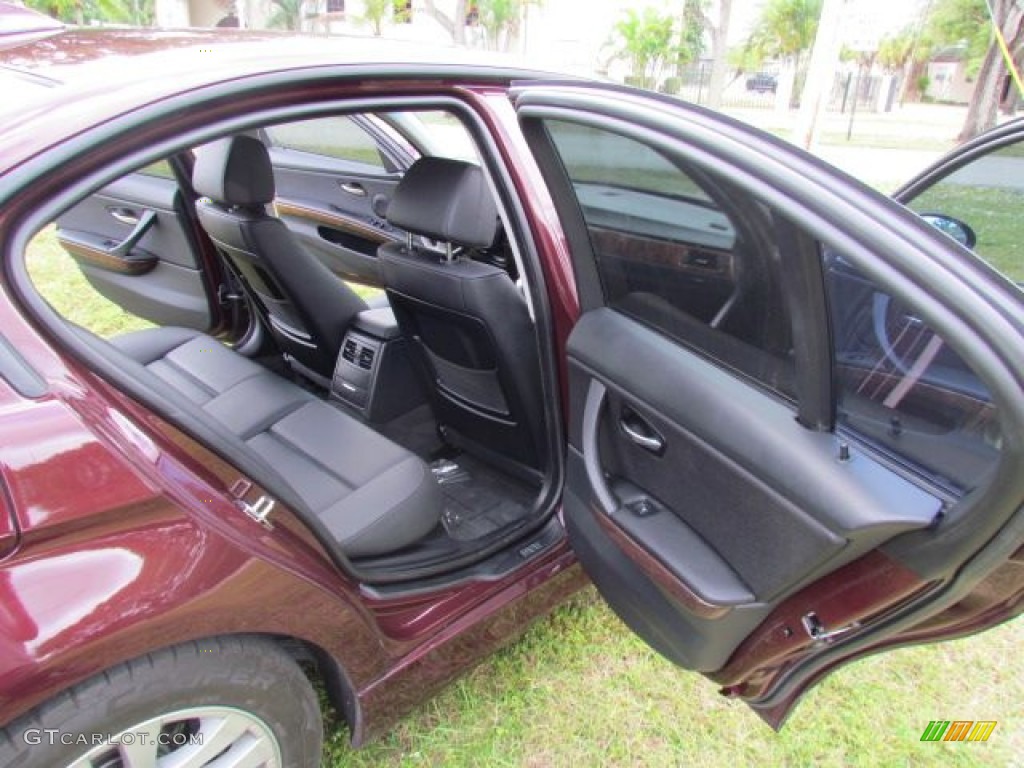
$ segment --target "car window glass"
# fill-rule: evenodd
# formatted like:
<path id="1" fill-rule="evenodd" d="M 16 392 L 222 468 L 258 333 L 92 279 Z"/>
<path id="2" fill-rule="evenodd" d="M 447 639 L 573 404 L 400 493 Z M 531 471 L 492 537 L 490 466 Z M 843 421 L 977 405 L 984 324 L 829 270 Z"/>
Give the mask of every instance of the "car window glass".
<path id="1" fill-rule="evenodd" d="M 780 253 L 775 241 L 774 213 L 721 179 L 711 179 L 693 170 L 684 171 L 666 156 L 638 141 L 598 128 L 552 120 L 545 123 L 570 178 L 585 221 L 607 304 L 779 392 L 791 396 L 793 371 L 790 321 L 780 289 Z"/>
<path id="2" fill-rule="evenodd" d="M 410 111 L 379 113 L 380 119 L 396 133 L 399 140 L 406 145 L 413 156 L 424 155 L 445 157 L 479 163 L 479 158 L 475 143 L 462 121 L 451 112 L 444 110 L 416 110 Z"/>
<path id="3" fill-rule="evenodd" d="M 909 207 L 919 214 L 939 214 L 952 217 L 968 225 L 976 235 L 975 252 L 1015 282 L 1024 283 L 1024 219 L 1020 216 L 1024 206 L 1024 141 L 994 150 L 975 159 L 943 178 L 909 202 Z"/>
<path id="4" fill-rule="evenodd" d="M 56 225 L 50 225 L 39 231 L 31 240 L 26 251 L 26 268 L 35 289 L 63 318 L 104 338 L 112 337 L 128 332 L 153 327 L 152 324 L 102 296 L 90 283 L 75 260 L 60 244 Z"/>
<path id="5" fill-rule="evenodd" d="M 357 123 L 348 116 L 332 116 L 275 125 L 267 127 L 266 132 L 273 147 L 329 157 L 371 166 L 383 173 L 387 168 L 375 140 Z"/>
<path id="6" fill-rule="evenodd" d="M 834 253 L 825 253 L 825 273 L 833 340 L 838 426 L 883 450 L 900 462 L 952 490 L 967 490 L 977 485 L 998 459 L 1001 441 L 997 410 L 986 387 L 956 352 L 910 309 L 880 290 L 844 258 Z"/>
<path id="7" fill-rule="evenodd" d="M 172 181 L 176 179 L 172 167 L 167 159 L 155 162 L 140 169 L 137 172 L 143 175 L 167 179 Z"/>

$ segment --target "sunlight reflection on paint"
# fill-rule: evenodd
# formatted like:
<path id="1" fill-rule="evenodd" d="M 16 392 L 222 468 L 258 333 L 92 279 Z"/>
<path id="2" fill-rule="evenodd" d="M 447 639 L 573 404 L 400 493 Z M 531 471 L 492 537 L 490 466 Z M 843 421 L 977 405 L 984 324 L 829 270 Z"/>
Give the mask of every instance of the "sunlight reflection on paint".
<path id="1" fill-rule="evenodd" d="M 26 650 L 36 654 L 44 643 L 61 633 L 71 629 L 135 580 L 142 570 L 143 560 L 138 554 L 122 548 L 109 548 L 98 550 L 82 551 L 17 565 L 9 571 L 8 576 L 13 598 L 21 604 L 26 615 L 35 622 L 37 629 L 36 636 L 25 643 Z"/>

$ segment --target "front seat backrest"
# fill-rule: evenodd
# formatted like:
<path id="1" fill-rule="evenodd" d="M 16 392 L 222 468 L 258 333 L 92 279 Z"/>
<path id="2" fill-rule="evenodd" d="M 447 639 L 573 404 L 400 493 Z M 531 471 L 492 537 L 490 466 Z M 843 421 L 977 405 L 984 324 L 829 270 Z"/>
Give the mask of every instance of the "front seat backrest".
<path id="1" fill-rule="evenodd" d="M 467 162 L 426 156 L 416 161 L 396 188 L 388 210 L 389 223 L 410 233 L 409 242 L 383 245 L 377 250 L 390 301 L 403 334 L 409 339 L 436 418 L 448 441 L 521 475 L 535 477 L 544 466 L 544 424 L 535 330 L 524 298 L 508 274 L 497 266 L 465 257 L 473 250 L 493 245 L 500 225 L 493 195 L 480 168 Z M 444 244 L 446 253 L 414 243 L 416 234 Z"/>
<path id="2" fill-rule="evenodd" d="M 257 304 L 275 341 L 295 369 L 323 383 L 329 382 L 345 331 L 355 314 L 367 308 L 367 304 L 313 255 L 305 251 L 283 222 L 267 213 L 266 207 L 275 196 L 273 169 L 266 147 L 257 139 L 242 135 L 213 141 L 198 151 L 193 173 L 193 187 L 198 195 L 197 210 L 200 223 L 231 267 L 241 277 Z"/>

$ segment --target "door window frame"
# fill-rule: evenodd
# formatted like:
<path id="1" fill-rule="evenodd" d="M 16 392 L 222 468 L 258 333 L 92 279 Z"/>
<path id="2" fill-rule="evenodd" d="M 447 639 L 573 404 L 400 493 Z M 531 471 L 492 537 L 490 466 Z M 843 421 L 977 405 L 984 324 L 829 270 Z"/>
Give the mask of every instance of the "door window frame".
<path id="1" fill-rule="evenodd" d="M 572 81 L 540 81 L 517 84 L 510 93 L 525 132 L 565 221 L 570 242 L 579 241 L 582 216 L 563 215 L 567 194 L 564 172 L 551 172 L 561 161 L 544 144 L 540 123 L 543 118 L 582 121 L 619 130 L 664 148 L 670 155 L 684 148 L 687 159 L 711 172 L 721 172 L 759 199 L 766 199 L 815 240 L 840 253 L 893 298 L 912 308 L 972 368 L 990 392 L 1008 432 L 1019 435 L 1024 426 L 1024 399 L 1019 396 L 1024 379 L 1020 356 L 1023 333 L 1020 289 L 898 202 L 788 143 L 735 120 L 671 98 L 610 85 Z M 896 549 L 908 565 L 931 572 L 941 571 L 942 564 L 966 551 L 979 551 L 1011 517 L 1024 496 L 1024 478 L 1018 470 L 1024 460 L 1024 443 L 1013 438 L 1007 442 L 989 480 L 948 509 L 945 524 L 938 530 L 908 535 Z M 927 484 L 918 474 L 904 469 L 901 473 L 919 485 Z M 886 456 L 858 444 L 876 460 L 886 464 Z M 831 353 L 821 373 L 831 375 Z"/>
<path id="2" fill-rule="evenodd" d="M 783 398 L 778 392 L 752 376 L 716 358 L 698 346 L 686 344 L 686 348 L 747 381 L 767 395 L 780 399 L 795 409 L 798 421 L 810 430 L 828 431 L 834 423 L 834 395 L 831 368 L 831 344 L 823 289 L 823 273 L 817 242 L 791 221 L 788 225 L 794 272 L 781 282 L 783 299 L 790 320 L 794 357 L 794 399 Z M 631 122 L 594 115 L 585 110 L 531 109 L 520 111 L 520 122 L 548 185 L 570 246 L 580 300 L 581 313 L 607 305 L 587 225 L 570 178 L 552 138 L 543 123 L 550 118 L 608 131 L 651 147 L 686 175 L 686 165 L 694 165 L 704 174 L 720 177 L 727 166 L 721 159 L 695 148 L 694 155 L 681 158 L 678 149 L 664 135 Z M 766 195 L 759 195 L 742 182 L 736 185 L 757 201 L 773 207 Z M 673 338 L 672 342 L 685 346 L 680 340 Z"/>

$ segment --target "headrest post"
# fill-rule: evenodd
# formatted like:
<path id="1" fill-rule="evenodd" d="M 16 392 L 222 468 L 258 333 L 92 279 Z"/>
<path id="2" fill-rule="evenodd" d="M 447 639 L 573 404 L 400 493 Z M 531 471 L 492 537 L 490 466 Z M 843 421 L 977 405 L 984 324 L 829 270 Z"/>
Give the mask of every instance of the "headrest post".
<path id="1" fill-rule="evenodd" d="M 407 250 L 411 252 L 414 247 L 413 239 L 413 235 L 411 231 L 406 233 L 406 246 Z"/>
<path id="2" fill-rule="evenodd" d="M 451 242 L 445 242 L 445 263 L 451 263 L 454 259 L 453 246 Z"/>

